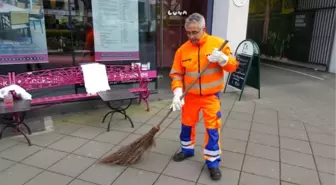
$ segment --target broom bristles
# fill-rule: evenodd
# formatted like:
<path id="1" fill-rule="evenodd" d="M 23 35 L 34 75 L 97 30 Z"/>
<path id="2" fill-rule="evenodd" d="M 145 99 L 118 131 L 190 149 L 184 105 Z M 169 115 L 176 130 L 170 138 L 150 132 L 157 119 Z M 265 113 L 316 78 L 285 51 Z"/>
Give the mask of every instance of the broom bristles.
<path id="1" fill-rule="evenodd" d="M 155 127 L 153 127 L 149 132 L 136 140 L 132 143 L 126 146 L 124 146 L 116 152 L 107 156 L 100 161 L 100 163 L 107 164 L 111 164 L 128 165 L 137 163 L 145 152 L 155 146 L 155 142 L 154 138 L 155 134 L 159 131 L 159 128 Z"/>

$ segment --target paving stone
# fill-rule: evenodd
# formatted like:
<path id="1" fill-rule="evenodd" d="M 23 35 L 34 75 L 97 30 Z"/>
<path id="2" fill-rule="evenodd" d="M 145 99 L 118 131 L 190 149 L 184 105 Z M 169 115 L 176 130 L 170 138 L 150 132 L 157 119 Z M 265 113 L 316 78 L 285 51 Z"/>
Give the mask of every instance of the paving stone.
<path id="1" fill-rule="evenodd" d="M 206 130 L 204 123 L 205 122 L 199 122 L 198 124 L 197 122 L 196 129 L 196 133 L 200 133 L 204 134 Z M 179 127 L 178 129 L 180 129 Z"/>
<path id="2" fill-rule="evenodd" d="M 259 123 L 275 126 L 277 126 L 278 121 L 277 119 L 277 115 L 275 114 L 273 114 L 255 113 L 253 117 L 253 122 L 255 123 Z"/>
<path id="3" fill-rule="evenodd" d="M 278 127 L 276 126 L 260 123 L 258 123 L 254 122 L 252 125 L 251 132 L 266 134 L 274 135 L 277 136 L 278 134 Z"/>
<path id="4" fill-rule="evenodd" d="M 170 176 L 175 177 L 186 180 L 196 182 L 200 174 L 201 174 L 202 168 L 204 165 L 204 163 L 188 160 L 184 160 L 186 161 L 179 162 L 171 161 L 163 172 L 162 174 Z"/>
<path id="5" fill-rule="evenodd" d="M 50 149 L 46 148 L 43 148 L 43 149 L 29 157 L 22 161 L 22 163 L 37 167 L 45 169 L 49 167 L 55 163 L 60 160 L 67 155 L 69 154 L 67 153 Z M 45 159 L 47 160 L 42 160 Z"/>
<path id="6" fill-rule="evenodd" d="M 334 185 L 336 184 L 335 180 L 336 181 L 335 175 L 328 174 L 324 173 L 320 173 L 320 177 L 322 184 L 323 185 Z"/>
<path id="7" fill-rule="evenodd" d="M 42 135 L 29 136 L 29 140 L 30 139 L 32 144 L 39 146 L 45 147 L 57 141 L 65 136 L 60 134 L 56 132 L 49 132 L 51 133 L 40 134 Z M 26 142 L 26 140 L 27 139 L 23 138 L 18 139 L 22 142 Z"/>
<path id="8" fill-rule="evenodd" d="M 146 153 L 141 160 L 136 164 L 131 165 L 131 167 L 133 167 L 137 169 L 140 169 L 156 173 L 162 173 L 162 172 L 168 164 L 170 162 L 171 158 L 170 156 L 167 156 L 150 152 L 151 153 Z"/>
<path id="9" fill-rule="evenodd" d="M 143 125 L 136 130 L 135 130 L 133 134 L 144 135 L 148 133 L 153 127 L 152 125 L 144 124 Z M 163 127 L 156 133 L 156 137 L 160 135 L 164 130 Z"/>
<path id="10" fill-rule="evenodd" d="M 66 135 L 76 131 L 77 130 L 82 127 L 84 127 L 84 125 L 74 124 L 72 124 L 67 122 L 65 123 L 61 123 L 53 125 L 55 126 L 55 131 L 54 131 L 55 133 L 66 134 Z"/>
<path id="11" fill-rule="evenodd" d="M 103 185 L 110 185 L 117 177 L 121 175 L 126 168 L 125 166 L 115 165 L 108 165 L 98 164 L 94 164 L 80 175 L 78 178 L 79 179 L 98 184 Z"/>
<path id="12" fill-rule="evenodd" d="M 46 171 L 43 172 L 26 183 L 25 185 L 61 185 L 67 185 L 73 178 L 66 176 L 50 172 Z"/>
<path id="13" fill-rule="evenodd" d="M 297 185 L 299 184 L 295 184 L 284 181 L 281 181 L 281 185 Z"/>
<path id="14" fill-rule="evenodd" d="M 181 129 L 181 124 L 182 126 L 181 121 L 180 119 L 175 119 L 177 120 L 172 121 L 170 125 L 169 124 L 169 128 L 176 129 Z"/>
<path id="15" fill-rule="evenodd" d="M 241 140 L 246 141 L 248 140 L 249 132 L 245 130 L 234 129 L 230 128 L 223 128 L 223 130 L 221 136 L 224 138 L 238 139 Z"/>
<path id="16" fill-rule="evenodd" d="M 111 129 L 119 131 L 127 132 L 132 133 L 142 126 L 143 125 L 145 124 L 140 122 L 137 122 L 137 120 L 132 120 L 134 125 L 133 129 L 132 126 L 129 120 L 128 119 L 126 120 L 121 120 L 113 124 L 111 122 Z M 107 125 L 104 126 L 107 127 Z"/>
<path id="17" fill-rule="evenodd" d="M 198 181 L 199 183 L 209 185 L 222 185 L 226 184 L 231 185 L 238 184 L 239 175 L 239 171 L 237 171 L 225 168 L 221 168 L 222 176 L 220 180 L 216 181 L 211 180 L 210 175 L 209 177 L 209 172 L 207 168 L 204 168 L 202 171 L 202 172 Z"/>
<path id="18" fill-rule="evenodd" d="M 242 166 L 243 162 L 244 155 L 242 154 L 232 152 L 228 151 L 223 151 L 221 156 L 222 158 L 222 160 L 220 164 L 223 168 L 224 167 L 240 171 Z"/>
<path id="19" fill-rule="evenodd" d="M 239 183 L 239 185 L 280 185 L 280 180 L 278 180 L 271 178 L 259 176 L 243 172 L 242 172 Z M 284 185 L 283 183 L 282 185 Z"/>
<path id="20" fill-rule="evenodd" d="M 136 120 L 137 122 L 146 123 L 151 117 L 152 119 L 153 114 L 152 113 L 148 114 L 147 113 L 145 114 L 132 114 L 128 115 L 130 116 L 132 120 Z"/>
<path id="21" fill-rule="evenodd" d="M 13 166 L 0 173 L 1 184 L 6 185 L 21 185 L 28 181 L 29 180 L 34 177 L 41 172 L 42 172 L 42 170 L 37 168 L 28 166 L 23 164 L 18 163 Z"/>
<path id="22" fill-rule="evenodd" d="M 14 146 L 18 144 L 20 144 L 20 143 L 19 141 L 5 138 L 3 139 L 1 139 L 0 142 L 0 152 L 4 150 Z"/>
<path id="23" fill-rule="evenodd" d="M 233 120 L 237 120 L 251 122 L 252 120 L 252 114 L 250 114 L 238 112 L 231 111 L 229 117 L 228 115 L 228 119 Z"/>
<path id="24" fill-rule="evenodd" d="M 180 141 L 179 137 L 180 133 L 180 129 L 176 129 L 166 128 L 158 137 L 158 138 L 171 140 L 172 141 Z M 197 135 L 199 135 L 198 133 Z"/>
<path id="25" fill-rule="evenodd" d="M 313 151 L 314 155 L 317 156 L 323 157 L 326 158 L 336 159 L 335 153 L 336 147 L 320 144 L 312 143 L 311 144 Z"/>
<path id="26" fill-rule="evenodd" d="M 311 149 L 311 148 L 308 141 L 305 141 L 293 139 L 284 137 L 280 137 L 280 142 L 281 148 L 295 151 L 310 154 L 312 154 Z"/>
<path id="27" fill-rule="evenodd" d="M 79 137 L 87 139 L 92 139 L 101 133 L 105 131 L 105 129 L 93 127 L 92 127 L 87 126 L 83 127 L 72 133 L 69 135 Z"/>
<path id="28" fill-rule="evenodd" d="M 95 184 L 81 180 L 77 179 L 76 179 L 69 184 L 70 185 L 97 185 Z"/>
<path id="29" fill-rule="evenodd" d="M 228 119 L 226 122 L 225 127 L 237 129 L 240 129 L 249 131 L 251 126 L 251 122 L 247 121 L 236 120 L 232 120 Z"/>
<path id="30" fill-rule="evenodd" d="M 75 177 L 77 176 L 94 163 L 95 160 L 93 159 L 80 156 L 72 154 L 70 154 L 49 168 L 47 169 L 50 171 L 66 175 L 73 177 Z"/>
<path id="31" fill-rule="evenodd" d="M 281 163 L 281 179 L 286 181 L 298 184 L 311 185 L 319 185 L 318 175 L 316 170 L 311 170 L 304 168 L 299 167 Z"/>
<path id="32" fill-rule="evenodd" d="M 96 141 L 104 142 L 112 144 L 118 144 L 126 138 L 129 134 L 129 133 L 118 131 L 110 130 L 110 132 L 105 132 L 101 134 L 94 138 L 95 142 Z"/>
<path id="33" fill-rule="evenodd" d="M 279 141 L 278 136 L 271 135 L 259 133 L 251 132 L 250 135 L 249 142 L 252 142 L 256 144 L 260 144 L 268 146 L 279 147 Z"/>
<path id="34" fill-rule="evenodd" d="M 307 136 L 306 131 L 300 130 L 295 130 L 290 128 L 280 127 L 280 135 L 281 137 L 285 137 L 293 139 L 297 139 L 301 140 L 308 141 L 308 137 Z"/>
<path id="35" fill-rule="evenodd" d="M 258 158 L 249 156 L 245 156 L 245 158 L 243 166 L 243 171 L 257 175 L 273 178 L 277 179 L 281 179 L 279 177 L 279 172 L 280 168 L 279 166 L 279 162 L 272 161 L 265 159 Z"/>
<path id="36" fill-rule="evenodd" d="M 165 117 L 167 114 L 169 110 L 168 108 L 163 108 L 162 110 L 158 112 L 155 116 L 160 117 Z M 182 112 L 177 111 L 175 112 L 171 112 L 169 116 L 168 117 L 168 118 L 172 118 L 174 119 L 178 117 L 181 113 Z"/>
<path id="37" fill-rule="evenodd" d="M 314 163 L 313 156 L 309 154 L 300 153 L 298 152 L 281 149 L 281 162 L 297 166 L 308 168 L 314 170 L 316 170 L 315 164 Z"/>
<path id="38" fill-rule="evenodd" d="M 335 136 L 329 136 L 325 134 L 313 133 L 309 133 L 309 138 L 311 143 L 312 142 L 322 144 L 330 145 L 335 146 Z"/>
<path id="39" fill-rule="evenodd" d="M 154 141 L 156 142 L 156 146 L 155 146 L 150 150 L 153 152 L 159 153 L 164 155 L 171 156 L 175 154 L 178 149 L 180 149 L 180 143 L 176 141 L 171 141 L 163 139 L 158 138 Z"/>
<path id="40" fill-rule="evenodd" d="M 159 124 L 163 118 L 164 117 L 156 116 L 153 117 L 145 123 L 152 126 Z M 164 121 L 161 125 L 161 127 L 168 127 L 174 120 L 174 118 L 169 118 L 168 116 L 168 118 L 164 120 Z"/>
<path id="41" fill-rule="evenodd" d="M 187 159 L 187 160 L 191 160 L 200 162 L 204 163 L 205 159 L 204 160 L 204 155 L 202 154 L 204 154 L 203 150 L 204 152 L 203 146 L 195 146 L 195 153 L 193 157 Z M 180 151 L 181 151 L 181 149 L 177 150 Z"/>
<path id="42" fill-rule="evenodd" d="M 289 128 L 292 129 L 305 130 L 304 124 L 302 122 L 293 120 L 279 119 L 279 127 Z"/>
<path id="43" fill-rule="evenodd" d="M 205 134 L 200 133 L 196 133 L 195 138 L 196 136 L 196 145 L 204 147 L 202 146 L 204 146 Z M 179 137 L 180 133 L 179 131 L 178 137 Z M 180 141 L 179 139 L 178 141 Z"/>
<path id="44" fill-rule="evenodd" d="M 3 151 L 0 153 L 0 157 L 2 157 L 6 159 L 8 159 L 19 162 L 20 161 L 37 152 L 42 149 L 42 148 L 32 145 L 33 146 L 29 146 L 26 144 L 19 144 L 17 145 L 16 145 Z"/>
<path id="45" fill-rule="evenodd" d="M 325 134 L 331 136 L 335 136 L 335 132 L 330 130 L 325 130 L 327 129 L 319 128 L 318 126 L 312 125 L 314 124 L 305 123 L 305 126 L 308 133 L 314 133 Z"/>
<path id="46" fill-rule="evenodd" d="M 195 182 L 188 181 L 184 180 L 171 177 L 163 175 L 161 175 L 155 183 L 154 185 L 195 185 Z"/>
<path id="47" fill-rule="evenodd" d="M 235 139 L 225 138 L 222 137 L 221 140 L 221 148 L 224 150 L 233 151 L 231 152 L 245 153 L 247 142 L 245 141 Z"/>
<path id="48" fill-rule="evenodd" d="M 0 172 L 6 169 L 15 164 L 15 162 L 0 158 Z"/>
<path id="49" fill-rule="evenodd" d="M 242 104 L 236 104 L 239 102 L 235 102 L 235 104 L 232 109 L 232 111 L 237 112 L 244 113 L 253 114 L 255 105 L 254 104 L 254 103 L 249 102 Z"/>
<path id="50" fill-rule="evenodd" d="M 103 143 L 95 141 L 89 141 L 89 142 L 85 144 L 73 152 L 75 154 L 98 159 L 99 158 L 108 152 L 115 145 L 107 143 Z"/>
<path id="51" fill-rule="evenodd" d="M 67 136 L 50 145 L 47 147 L 49 148 L 61 151 L 68 152 L 72 152 L 74 151 L 89 141 L 89 140 L 82 138 L 75 137 L 71 136 Z"/>
<path id="52" fill-rule="evenodd" d="M 262 145 L 253 143 L 249 143 L 247 149 L 246 154 L 253 156 L 262 158 L 277 161 L 279 161 L 279 148 Z"/>
<path id="53" fill-rule="evenodd" d="M 121 146 L 125 146 L 130 144 L 136 140 L 143 136 L 143 135 L 134 134 L 130 134 L 130 135 L 126 137 L 123 141 L 118 144 Z"/>
<path id="54" fill-rule="evenodd" d="M 321 172 L 327 173 L 336 174 L 335 169 L 336 160 L 334 159 L 329 159 L 316 156 L 315 159 L 317 166 L 318 170 Z"/>
<path id="55" fill-rule="evenodd" d="M 114 185 L 126 185 L 124 184 L 131 185 L 145 185 L 154 184 L 159 175 L 159 174 L 136 169 L 131 168 L 127 168 L 117 179 L 116 181 L 111 184 Z"/>

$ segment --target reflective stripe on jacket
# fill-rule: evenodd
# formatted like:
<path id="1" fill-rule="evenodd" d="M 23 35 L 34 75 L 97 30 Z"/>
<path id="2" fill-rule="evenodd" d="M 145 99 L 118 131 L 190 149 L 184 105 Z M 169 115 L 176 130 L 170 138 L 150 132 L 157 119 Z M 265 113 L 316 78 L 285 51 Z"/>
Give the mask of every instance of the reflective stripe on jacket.
<path id="1" fill-rule="evenodd" d="M 208 62 L 207 56 L 211 54 L 214 48 L 219 48 L 224 41 L 224 40 L 218 37 L 212 36 L 205 33 L 197 45 L 193 45 L 190 41 L 185 42 L 176 52 L 171 70 L 169 75 L 172 79 L 171 89 L 173 90 L 178 87 L 180 87 L 184 89 L 189 86 L 192 82 L 203 69 Z M 214 94 L 221 91 L 224 87 L 224 70 L 228 72 L 233 72 L 238 68 L 238 63 L 235 58 L 232 54 L 230 46 L 226 45 L 223 49 L 222 52 L 229 56 L 229 60 L 226 66 L 222 67 L 217 63 L 210 64 L 208 68 L 193 86 L 189 92 L 190 94 L 209 95 Z"/>

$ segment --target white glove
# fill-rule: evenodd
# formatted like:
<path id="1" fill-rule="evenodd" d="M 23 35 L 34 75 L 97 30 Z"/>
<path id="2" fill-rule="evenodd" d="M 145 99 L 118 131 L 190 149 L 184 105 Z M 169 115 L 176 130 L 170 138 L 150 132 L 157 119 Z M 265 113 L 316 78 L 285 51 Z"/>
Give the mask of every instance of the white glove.
<path id="1" fill-rule="evenodd" d="M 226 65 L 228 61 L 228 56 L 224 54 L 224 53 L 220 51 L 216 48 L 214 48 L 213 53 L 212 51 L 211 55 L 208 56 L 208 60 L 213 63 L 214 63 L 218 62 L 221 67 L 222 65 L 222 67 Z"/>
<path id="2" fill-rule="evenodd" d="M 172 103 L 170 107 L 171 109 L 172 107 L 173 111 L 179 111 L 182 107 L 184 104 L 184 99 L 180 100 L 180 96 L 181 97 L 183 93 L 182 92 L 182 88 L 176 88 L 174 91 L 174 97 L 172 101 Z"/>

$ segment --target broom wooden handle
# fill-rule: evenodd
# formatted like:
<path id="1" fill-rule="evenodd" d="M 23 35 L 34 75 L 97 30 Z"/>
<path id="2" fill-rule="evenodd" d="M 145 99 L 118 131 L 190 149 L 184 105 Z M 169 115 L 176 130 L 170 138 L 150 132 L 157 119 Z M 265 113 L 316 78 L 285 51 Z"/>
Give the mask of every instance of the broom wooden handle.
<path id="1" fill-rule="evenodd" d="M 181 101 L 189 91 L 191 88 L 196 82 L 203 74 L 211 63 L 212 62 L 208 62 L 204 68 L 199 74 L 187 88 L 183 93 L 181 97 L 180 98 Z M 160 129 L 159 128 L 164 121 L 166 120 L 173 110 L 172 107 L 168 112 L 167 114 L 160 122 L 156 127 L 156 128 Z M 226 45 L 229 41 L 227 40 L 225 40 L 218 50 L 221 51 Z"/>

